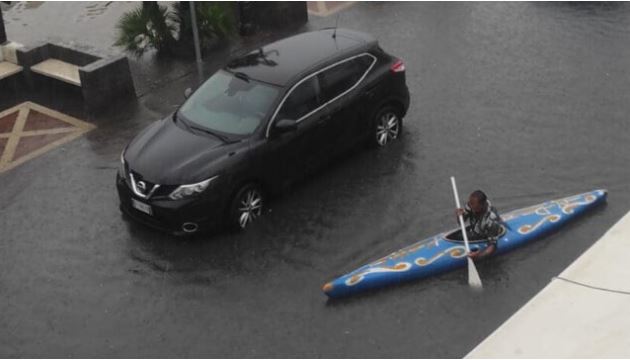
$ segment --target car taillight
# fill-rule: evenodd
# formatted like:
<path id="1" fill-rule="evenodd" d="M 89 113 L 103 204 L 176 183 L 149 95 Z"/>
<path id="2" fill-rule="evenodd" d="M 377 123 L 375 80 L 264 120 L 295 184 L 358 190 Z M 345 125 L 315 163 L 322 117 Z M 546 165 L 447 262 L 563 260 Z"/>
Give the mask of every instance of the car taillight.
<path id="1" fill-rule="evenodd" d="M 390 67 L 390 71 L 391 71 L 394 73 L 404 72 L 405 70 L 405 65 L 403 61 L 399 59 L 397 60 L 396 60 L 394 64 Z"/>

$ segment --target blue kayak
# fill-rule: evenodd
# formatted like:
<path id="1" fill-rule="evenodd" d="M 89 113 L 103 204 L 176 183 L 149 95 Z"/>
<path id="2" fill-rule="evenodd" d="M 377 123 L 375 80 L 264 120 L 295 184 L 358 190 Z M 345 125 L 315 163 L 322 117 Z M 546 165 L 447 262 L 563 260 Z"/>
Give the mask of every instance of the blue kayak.
<path id="1" fill-rule="evenodd" d="M 439 234 L 416 243 L 359 268 L 324 285 L 323 290 L 329 297 L 336 298 L 350 295 L 364 291 L 440 274 L 467 265 L 466 254 L 460 229 Z M 595 207 L 606 200 L 607 190 L 596 190 L 590 192 L 546 202 L 538 205 L 512 211 L 501 216 L 505 224 L 502 234 L 497 241 L 497 250 L 492 256 L 499 255 L 523 245 L 559 228 L 572 219 Z M 478 249 L 482 250 L 488 246 L 486 240 L 469 241 L 471 250 Z"/>

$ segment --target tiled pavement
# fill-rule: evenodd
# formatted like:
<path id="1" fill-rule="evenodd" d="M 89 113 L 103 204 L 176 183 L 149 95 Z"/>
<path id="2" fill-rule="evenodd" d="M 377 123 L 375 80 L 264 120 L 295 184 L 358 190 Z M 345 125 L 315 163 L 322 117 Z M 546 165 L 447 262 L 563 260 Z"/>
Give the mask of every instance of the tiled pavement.
<path id="1" fill-rule="evenodd" d="M 0 173 L 5 171 L 47 152 L 92 130 L 95 126 L 73 117 L 66 115 L 31 102 L 24 102 L 0 113 Z"/>

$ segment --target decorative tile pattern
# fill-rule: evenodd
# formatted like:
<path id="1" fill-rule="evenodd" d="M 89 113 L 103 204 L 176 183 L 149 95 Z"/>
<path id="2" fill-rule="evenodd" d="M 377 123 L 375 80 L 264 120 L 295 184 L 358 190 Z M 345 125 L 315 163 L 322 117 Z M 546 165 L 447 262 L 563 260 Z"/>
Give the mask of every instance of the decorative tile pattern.
<path id="1" fill-rule="evenodd" d="M 31 102 L 26 102 L 0 113 L 0 173 L 23 163 L 47 152 L 92 130 L 95 126 L 83 121 L 44 107 Z"/>

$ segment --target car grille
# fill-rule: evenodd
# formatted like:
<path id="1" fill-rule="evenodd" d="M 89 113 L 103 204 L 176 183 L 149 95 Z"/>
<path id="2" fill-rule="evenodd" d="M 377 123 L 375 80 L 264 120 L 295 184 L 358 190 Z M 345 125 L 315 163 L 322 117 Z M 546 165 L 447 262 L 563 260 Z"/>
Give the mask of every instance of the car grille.
<path id="1" fill-rule="evenodd" d="M 161 185 L 154 193 L 152 196 L 154 198 L 163 197 L 167 197 L 179 186 L 173 185 Z"/>
<path id="2" fill-rule="evenodd" d="M 141 174 L 130 170 L 128 173 L 132 176 L 127 176 L 126 183 L 132 190 L 136 195 L 138 195 L 136 191 L 137 190 L 137 185 L 140 181 L 144 182 L 146 187 L 146 191 L 140 193 L 143 195 L 139 196 L 148 199 L 154 199 L 167 198 L 179 185 L 163 185 L 154 183 L 144 180 Z M 147 196 L 151 191 L 155 187 L 156 187 L 151 196 Z M 134 184 L 132 184 L 132 177 L 135 182 L 136 190 L 134 190 Z"/>
<path id="3" fill-rule="evenodd" d="M 152 197 L 155 192 L 160 189 L 160 185 L 148 181 L 144 179 L 142 175 L 132 170 L 129 170 L 130 177 L 130 184 L 133 192 L 138 196 L 142 198 L 148 199 Z"/>

